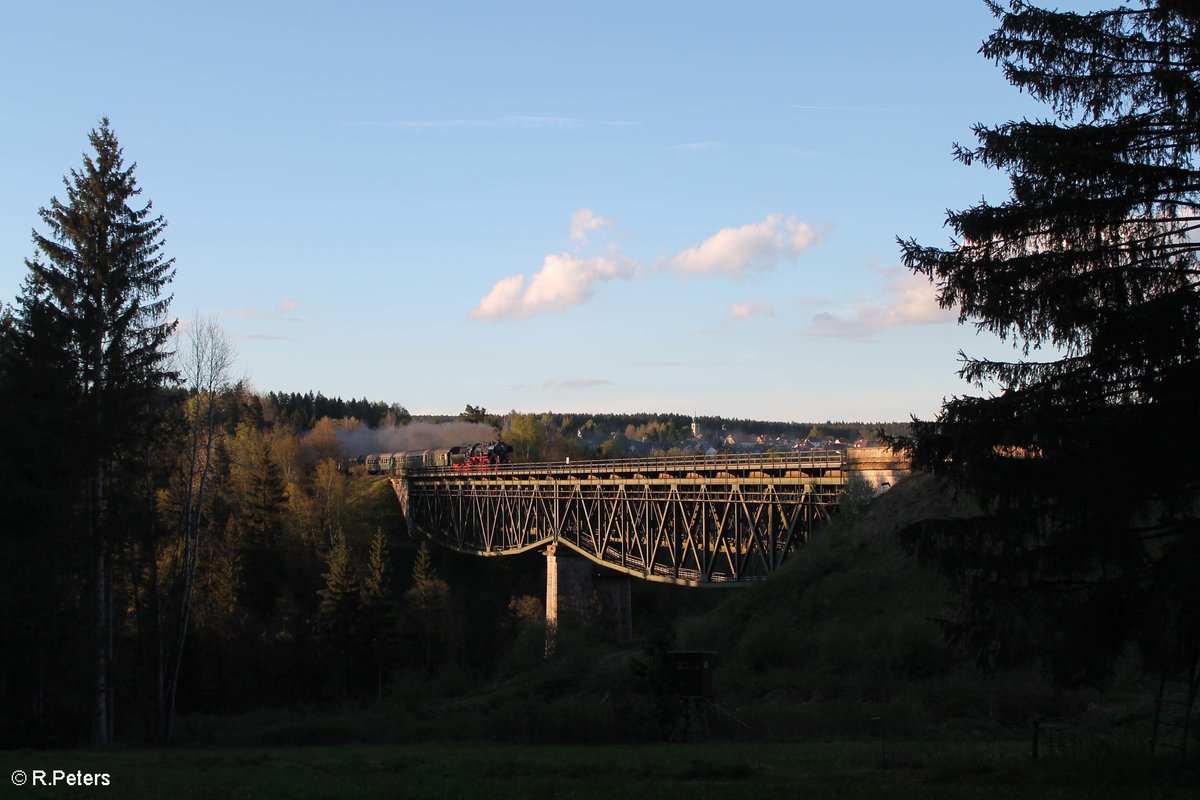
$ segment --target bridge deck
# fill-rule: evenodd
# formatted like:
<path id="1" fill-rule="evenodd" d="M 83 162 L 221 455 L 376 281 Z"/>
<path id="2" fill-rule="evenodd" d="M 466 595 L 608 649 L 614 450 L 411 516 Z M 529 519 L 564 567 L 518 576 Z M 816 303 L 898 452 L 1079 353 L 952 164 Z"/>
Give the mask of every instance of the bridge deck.
<path id="1" fill-rule="evenodd" d="M 563 462 L 517 463 L 493 465 L 464 470 L 454 467 L 426 468 L 405 473 L 410 479 L 420 481 L 444 478 L 450 476 L 480 478 L 505 477 L 522 480 L 534 480 L 542 477 L 593 480 L 667 476 L 686 478 L 728 477 L 755 474 L 761 477 L 766 475 L 781 476 L 787 473 L 807 473 L 841 470 L 845 460 L 842 451 L 829 450 L 792 453 L 767 453 L 710 457 L 690 456 Z"/>
<path id="2" fill-rule="evenodd" d="M 741 455 L 721 457 L 681 457 L 498 465 L 463 471 L 447 468 L 421 469 L 392 478 L 412 530 L 453 549 L 480 555 L 508 555 L 551 544 L 563 545 L 600 564 L 645 579 L 695 586 L 763 579 L 808 538 L 814 523 L 835 509 L 845 476 L 842 451 L 811 451 L 799 453 Z"/>

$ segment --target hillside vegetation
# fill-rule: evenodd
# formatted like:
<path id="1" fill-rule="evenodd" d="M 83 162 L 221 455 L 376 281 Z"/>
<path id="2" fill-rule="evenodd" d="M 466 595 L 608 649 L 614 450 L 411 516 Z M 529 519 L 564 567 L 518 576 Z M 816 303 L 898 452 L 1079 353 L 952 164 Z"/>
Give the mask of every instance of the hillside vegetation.
<path id="1" fill-rule="evenodd" d="M 941 578 L 902 550 L 895 531 L 916 521 L 975 514 L 974 506 L 931 476 L 917 475 L 861 507 L 846 509 L 768 580 L 741 589 L 676 592 L 665 607 L 653 605 L 659 589 L 635 585 L 635 629 L 643 638 L 639 650 L 619 650 L 577 631 L 562 664 L 537 667 L 481 695 L 485 712 L 516 686 L 528 720 L 546 715 L 556 736 L 581 736 L 577 729 L 566 734 L 562 711 L 606 739 L 617 734 L 599 732 L 623 717 L 639 719 L 658 714 L 658 734 L 682 735 L 677 701 L 655 673 L 662 650 L 708 650 L 717 653 L 710 732 L 734 736 L 877 735 L 882 724 L 896 734 L 937 736 L 959 732 L 1026 735 L 1036 719 L 1071 720 L 1097 736 L 1145 742 L 1150 718 L 1149 696 L 1135 661 L 1128 659 L 1105 693 L 1059 691 L 1032 666 L 985 673 L 968 656 L 945 641 L 938 624 L 951 597 Z M 523 734 L 539 739 L 540 726 L 522 727 Z M 621 728 L 652 736 L 650 727 Z"/>
<path id="2" fill-rule="evenodd" d="M 1135 661 L 1130 658 L 1105 692 L 1060 692 L 1032 668 L 982 673 L 970 658 L 945 642 L 936 621 L 950 597 L 940 578 L 901 550 L 894 531 L 917 520 L 967 514 L 973 510 L 930 476 L 913 476 L 861 508 L 848 507 L 767 581 L 737 589 L 695 590 L 633 582 L 635 642 L 621 644 L 599 629 L 561 628 L 555 657 L 544 659 L 544 630 L 537 615 L 527 615 L 506 635 L 494 635 L 487 652 L 477 651 L 479 635 L 464 628 L 462 647 L 497 665 L 481 673 L 463 660 L 436 668 L 431 679 L 408 671 L 389 680 L 382 702 L 360 702 L 334 707 L 266 711 L 235 717 L 191 715 L 180 742 L 261 745 L 443 740 L 554 743 L 622 742 L 703 736 L 767 739 L 853 735 L 927 737 L 974 735 L 1026 738 L 1035 719 L 1069 721 L 1089 743 L 1140 751 L 1148 737 L 1152 699 Z M 459 615 L 482 623 L 493 615 L 484 606 L 505 596 L 514 576 L 531 594 L 540 591 L 540 557 L 486 560 L 434 551 L 451 587 L 476 586 L 477 601 Z M 705 719 L 684 712 L 662 654 L 673 649 L 716 651 L 714 702 Z"/>

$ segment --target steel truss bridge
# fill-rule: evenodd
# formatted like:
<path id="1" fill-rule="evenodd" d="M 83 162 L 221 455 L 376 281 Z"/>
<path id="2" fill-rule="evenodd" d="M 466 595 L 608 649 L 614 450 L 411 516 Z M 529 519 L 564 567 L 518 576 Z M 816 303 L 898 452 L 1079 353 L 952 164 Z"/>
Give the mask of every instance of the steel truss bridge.
<path id="1" fill-rule="evenodd" d="M 568 463 L 507 464 L 467 471 L 444 468 L 413 470 L 391 477 L 411 532 L 457 551 L 484 556 L 512 555 L 551 545 L 567 548 L 603 566 L 647 580 L 690 586 L 714 585 L 764 579 L 809 538 L 814 525 L 835 510 L 847 475 L 856 468 L 881 475 L 881 460 L 869 465 L 851 451 L 824 450 L 779 454 L 635 459 Z"/>

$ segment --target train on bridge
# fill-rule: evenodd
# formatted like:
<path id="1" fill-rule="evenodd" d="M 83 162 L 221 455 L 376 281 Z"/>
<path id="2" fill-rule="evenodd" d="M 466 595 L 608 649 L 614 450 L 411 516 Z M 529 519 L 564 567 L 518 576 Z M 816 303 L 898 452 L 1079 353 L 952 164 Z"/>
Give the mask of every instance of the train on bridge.
<path id="1" fill-rule="evenodd" d="M 660 457 L 509 464 L 513 448 L 500 441 L 366 455 L 342 462 L 344 469 L 389 477 L 410 533 L 461 552 L 484 556 L 516 555 L 538 548 L 563 547 L 598 565 L 646 580 L 689 586 L 711 586 L 764 579 L 809 539 L 815 526 L 838 508 L 849 475 L 858 473 L 880 492 L 912 469 L 908 461 L 885 448 Z"/>
<path id="2" fill-rule="evenodd" d="M 344 473 L 356 466 L 364 466 L 368 474 L 393 474 L 418 469 L 440 467 L 450 467 L 457 471 L 475 471 L 487 469 L 492 466 L 509 462 L 512 451 L 511 446 L 501 440 L 491 442 L 459 445 L 448 447 L 386 453 L 367 454 L 342 461 L 339 466 Z"/>

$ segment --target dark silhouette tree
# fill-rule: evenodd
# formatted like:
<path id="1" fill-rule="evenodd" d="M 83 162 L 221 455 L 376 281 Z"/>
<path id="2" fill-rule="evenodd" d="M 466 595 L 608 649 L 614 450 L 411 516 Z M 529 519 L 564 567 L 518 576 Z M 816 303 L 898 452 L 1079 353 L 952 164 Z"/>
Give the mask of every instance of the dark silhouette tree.
<path id="1" fill-rule="evenodd" d="M 458 415 L 458 419 L 469 422 L 489 425 L 493 427 L 499 428 L 501 423 L 501 417 L 494 414 L 489 414 L 485 407 L 477 407 L 467 404 L 463 412 Z"/>
<path id="2" fill-rule="evenodd" d="M 35 280 L 28 279 L 14 309 L 5 309 L 0 326 L 0 460 L 0 643 L 0 746 L 70 742 L 58 737 L 64 727 L 78 728 L 78 711 L 87 709 L 90 698 L 82 689 L 90 683 L 83 656 L 90 651 L 85 590 L 89 562 L 82 538 L 73 491 L 83 485 L 83 471 L 75 460 L 62 458 L 78 440 L 78 419 L 69 411 L 77 406 L 74 376 L 65 354 L 68 342 L 67 331 L 56 323 Z"/>
<path id="3" fill-rule="evenodd" d="M 351 553 L 343 532 L 339 529 L 335 533 L 326 561 L 328 571 L 324 574 L 325 586 L 318 593 L 320 600 L 318 623 L 322 637 L 332 652 L 341 696 L 345 697 L 349 690 L 351 667 L 351 655 L 355 648 L 359 630 L 359 613 L 361 602 L 360 585 L 351 560 Z"/>
<path id="4" fill-rule="evenodd" d="M 1033 657 L 1063 683 L 1101 681 L 1124 648 L 1137 642 L 1149 663 L 1167 672 L 1191 670 L 1194 698 L 1200 639 L 1200 545 L 1197 510 L 1200 471 L 1189 450 L 1200 437 L 1195 386 L 1200 385 L 1200 298 L 1197 266 L 1200 190 L 1200 5 L 1178 0 L 1145 0 L 1087 14 L 1051 11 L 1013 0 L 987 3 L 1000 23 L 980 52 L 1001 64 L 1011 83 L 1050 105 L 1054 118 L 975 126 L 977 147 L 956 147 L 957 160 L 1006 171 L 1011 181 L 1008 199 L 947 213 L 955 237 L 946 249 L 901 241 L 905 265 L 935 283 L 942 307 L 958 307 L 960 319 L 1012 342 L 1020 354 L 1009 362 L 964 357 L 960 375 L 983 393 L 949 399 L 933 421 L 915 421 L 912 437 L 904 440 L 917 467 L 951 477 L 982 501 L 983 514 L 967 520 L 930 522 L 906 533 L 909 545 L 941 566 L 958 589 L 959 603 L 947 629 L 991 664 Z"/>
<path id="5" fill-rule="evenodd" d="M 114 514 L 114 508 L 136 505 L 121 500 L 120 492 L 142 485 L 157 411 L 156 399 L 170 378 L 168 344 L 175 324 L 166 317 L 170 298 L 162 295 L 173 274 L 172 260 L 163 255 L 164 218 L 152 215 L 152 205 L 134 206 L 140 189 L 107 118 L 88 136 L 93 152 L 85 155 L 82 167 L 64 178 L 65 202 L 55 198 L 38 213 L 47 232 L 32 232 L 36 254 L 25 262 L 30 274 L 21 313 L 63 348 L 55 368 L 70 376 L 56 412 L 75 421 L 77 435 L 69 450 L 82 471 L 77 499 L 68 503 L 79 510 L 77 547 L 88 554 L 87 613 L 91 630 L 90 652 L 85 661 L 91 669 L 91 740 L 98 745 L 111 741 L 113 627 L 112 558 L 130 532 Z"/>
<path id="6" fill-rule="evenodd" d="M 242 451 L 234 489 L 237 496 L 236 510 L 229 522 L 229 527 L 236 540 L 241 571 L 238 587 L 238 602 L 258 613 L 263 621 L 270 617 L 286 581 L 285 562 L 284 522 L 287 499 L 279 467 L 271 456 L 267 442 L 255 428 L 244 422 L 238 433 L 238 441 Z"/>
<path id="7" fill-rule="evenodd" d="M 361 626 L 374 660 L 377 697 L 382 700 L 387 665 L 396 647 L 397 629 L 396 607 L 391 592 L 391 555 L 382 528 L 377 528 L 371 544 L 366 571 L 361 588 Z"/>
<path id="8" fill-rule="evenodd" d="M 449 649 L 452 642 L 453 628 L 452 611 L 448 584 L 438 576 L 432 562 L 432 552 L 427 542 L 422 542 L 418 549 L 412 571 L 412 584 L 405 596 L 410 623 L 415 631 L 422 670 L 428 675 Z"/>

